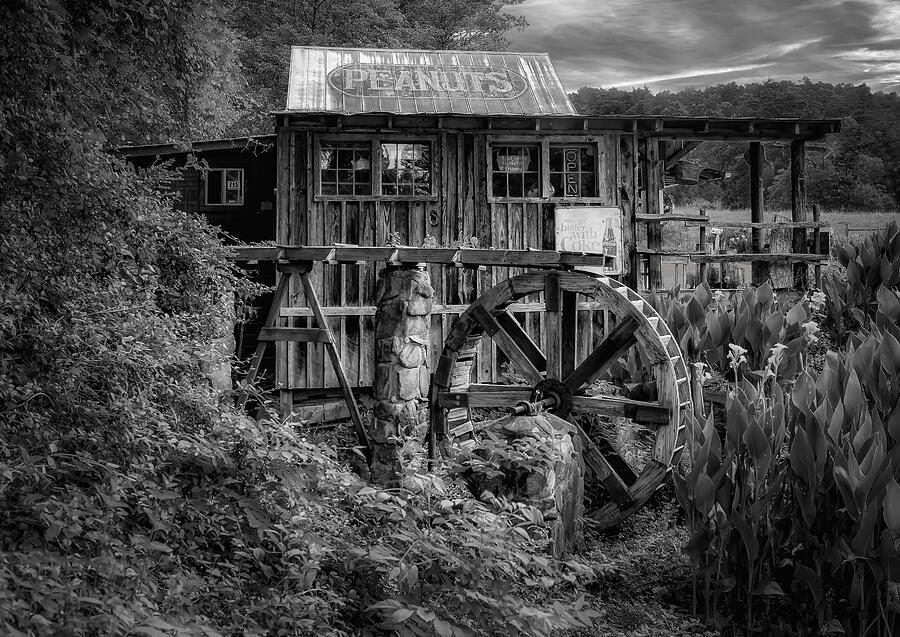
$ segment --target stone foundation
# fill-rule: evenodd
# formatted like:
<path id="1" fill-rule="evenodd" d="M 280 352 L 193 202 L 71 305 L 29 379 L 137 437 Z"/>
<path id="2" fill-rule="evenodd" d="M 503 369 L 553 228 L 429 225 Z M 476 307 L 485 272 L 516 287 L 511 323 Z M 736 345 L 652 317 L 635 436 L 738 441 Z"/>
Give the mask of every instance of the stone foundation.
<path id="1" fill-rule="evenodd" d="M 378 282 L 378 301 L 375 319 L 375 361 L 374 396 L 376 403 L 369 433 L 374 446 L 371 467 L 371 480 L 386 486 L 397 486 L 401 471 L 399 447 L 406 436 L 424 437 L 427 427 L 426 401 L 430 383 L 428 364 L 428 351 L 430 320 L 434 293 L 428 273 L 425 269 L 390 267 L 381 271 Z"/>
<path id="2" fill-rule="evenodd" d="M 558 556 L 573 551 L 581 540 L 581 518 L 584 508 L 584 469 L 580 441 L 569 423 L 549 413 L 533 416 L 508 416 L 488 424 L 484 431 L 499 439 L 510 441 L 531 437 L 536 443 L 549 441 L 549 449 L 543 450 L 550 462 L 543 465 L 535 463 L 525 471 L 500 466 L 504 475 L 487 477 L 473 474 L 468 479 L 470 489 L 479 499 L 489 500 L 494 496 L 527 503 L 539 508 L 550 527 L 552 553 Z"/>

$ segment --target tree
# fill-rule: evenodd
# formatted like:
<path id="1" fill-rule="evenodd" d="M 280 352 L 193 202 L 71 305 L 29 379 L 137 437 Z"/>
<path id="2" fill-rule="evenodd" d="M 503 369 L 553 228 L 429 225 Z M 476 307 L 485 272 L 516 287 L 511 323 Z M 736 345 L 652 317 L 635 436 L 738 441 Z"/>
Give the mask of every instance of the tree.
<path id="1" fill-rule="evenodd" d="M 590 115 L 616 114 L 713 116 L 718 117 L 764 117 L 845 118 L 842 132 L 828 140 L 825 156 L 808 153 L 807 191 L 809 200 L 832 208 L 851 209 L 896 209 L 900 196 L 900 100 L 896 94 L 872 93 L 867 85 L 832 84 L 805 79 L 801 82 L 773 81 L 740 85 L 733 82 L 704 88 L 652 94 L 647 88 L 630 91 L 585 87 L 570 95 L 578 111 Z M 744 208 L 749 200 L 748 168 L 742 157 L 745 145 L 705 143 L 691 155 L 702 164 L 731 172 L 733 177 L 722 182 L 721 188 L 706 188 L 706 195 L 720 195 L 722 204 Z M 790 186 L 789 154 L 785 148 L 769 145 L 767 151 L 775 169 L 775 178 L 767 183 L 767 207 L 790 207 Z M 696 194 L 686 189 L 678 194 L 682 200 Z"/>
<path id="2" fill-rule="evenodd" d="M 448 50 L 503 50 L 510 44 L 504 35 L 511 30 L 523 30 L 527 25 L 525 18 L 504 12 L 506 6 L 520 4 L 523 0 L 399 0 L 399 5 L 411 29 L 409 46 L 431 49 Z"/>
<path id="3" fill-rule="evenodd" d="M 250 93 L 257 107 L 244 122 L 245 127 L 254 131 L 271 126 L 268 111 L 283 109 L 286 96 L 290 46 L 296 45 L 340 47 L 428 48 L 439 49 L 503 49 L 508 43 L 504 36 L 508 30 L 525 28 L 525 19 L 502 12 L 504 7 L 522 1 L 478 0 L 321 0 L 261 0 L 254 3 L 236 3 L 229 15 L 230 28 L 239 34 L 238 44 L 240 60 Z"/>

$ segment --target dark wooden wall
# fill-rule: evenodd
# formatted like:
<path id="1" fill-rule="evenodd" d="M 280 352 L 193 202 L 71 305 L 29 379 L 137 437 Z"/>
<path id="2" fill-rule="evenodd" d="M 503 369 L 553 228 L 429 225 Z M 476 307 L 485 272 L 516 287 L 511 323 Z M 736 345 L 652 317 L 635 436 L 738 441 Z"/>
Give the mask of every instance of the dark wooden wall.
<path id="1" fill-rule="evenodd" d="M 486 184 L 488 137 L 500 142 L 502 135 L 485 131 L 415 131 L 422 135 L 437 136 L 434 176 L 437 195 L 436 201 L 397 201 L 383 196 L 351 201 L 321 201 L 314 195 L 314 134 L 340 135 L 339 131 L 280 130 L 278 142 L 279 191 L 278 196 L 277 243 L 325 245 L 335 244 L 386 245 L 392 241 L 411 246 L 453 246 L 477 240 L 477 246 L 513 249 L 554 249 L 554 204 L 545 200 L 488 201 Z M 343 366 L 352 385 L 365 387 L 373 383 L 375 347 L 374 318 L 377 273 L 385 264 L 367 263 L 355 265 L 316 265 L 312 278 L 337 340 Z M 472 301 L 491 286 L 524 271 L 520 268 L 497 267 L 479 271 L 432 264 L 427 266 L 435 289 L 435 307 L 431 319 L 430 361 L 432 370 L 455 318 Z M 633 141 L 631 135 L 594 136 L 566 136 L 571 143 L 599 139 L 601 154 L 598 197 L 571 205 L 621 205 L 632 216 L 635 187 Z M 278 344 L 279 377 L 291 388 L 336 387 L 337 379 L 321 344 Z M 524 299 L 515 314 L 536 342 L 541 343 L 543 315 L 540 297 Z M 487 342 L 479 353 L 476 368 L 479 381 L 501 380 L 505 358 Z M 579 345 L 582 357 L 603 335 L 603 313 L 584 309 Z M 308 314 L 301 289 L 293 289 L 291 306 L 282 309 L 298 326 L 306 326 Z M 632 224 L 626 222 L 626 243 L 634 241 Z M 379 138 L 388 139 L 388 133 L 379 132 Z"/>

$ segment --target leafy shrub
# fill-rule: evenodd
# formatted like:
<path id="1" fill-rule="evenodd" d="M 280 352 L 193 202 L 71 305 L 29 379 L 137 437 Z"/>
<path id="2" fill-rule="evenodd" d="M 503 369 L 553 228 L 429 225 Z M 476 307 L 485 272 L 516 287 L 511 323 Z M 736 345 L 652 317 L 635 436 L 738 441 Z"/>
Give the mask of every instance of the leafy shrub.
<path id="1" fill-rule="evenodd" d="M 900 348 L 897 325 L 881 311 L 870 331 L 851 336 L 845 352 L 828 352 L 823 370 L 815 375 L 804 370 L 786 391 L 777 380 L 780 364 L 774 355 L 761 377 L 744 377 L 745 361 L 733 359 L 737 379 L 728 397 L 724 437 L 717 432 L 711 417 L 688 436 L 693 467 L 685 477 L 676 476 L 676 492 L 685 510 L 692 537 L 686 549 L 696 564 L 708 619 L 720 608 L 737 609 L 737 615 L 719 619 L 740 621 L 747 633 L 769 634 L 775 627 L 817 634 L 827 630 L 857 634 L 893 635 L 898 625 L 897 591 L 900 580 L 900 491 L 897 459 L 900 405 Z M 895 294 L 881 291 L 885 309 L 891 310 L 899 305 Z"/>
<path id="2" fill-rule="evenodd" d="M 893 222 L 860 243 L 848 243 L 836 246 L 834 252 L 843 270 L 836 272 L 826 272 L 822 280 L 828 324 L 842 343 L 847 337 L 850 330 L 866 326 L 876 317 L 880 290 L 896 290 L 900 284 L 900 226 Z"/>
<path id="3" fill-rule="evenodd" d="M 729 355 L 735 347 L 743 351 L 750 367 L 745 373 L 752 378 L 762 378 L 774 347 L 779 350 L 777 377 L 782 382 L 789 382 L 803 369 L 805 348 L 817 327 L 811 324 L 812 316 L 808 302 L 804 298 L 785 313 L 778 306 L 770 284 L 736 293 L 729 304 L 722 293 L 715 294 L 705 282 L 688 296 L 681 296 L 679 287 L 664 295 L 654 294 L 649 299 L 679 344 L 687 363 L 700 363 L 722 374 L 733 375 L 729 362 Z M 647 371 L 652 367 L 641 352 L 633 350 L 623 361 L 613 366 L 611 374 L 629 387 L 635 397 L 652 397 L 655 387 Z"/>

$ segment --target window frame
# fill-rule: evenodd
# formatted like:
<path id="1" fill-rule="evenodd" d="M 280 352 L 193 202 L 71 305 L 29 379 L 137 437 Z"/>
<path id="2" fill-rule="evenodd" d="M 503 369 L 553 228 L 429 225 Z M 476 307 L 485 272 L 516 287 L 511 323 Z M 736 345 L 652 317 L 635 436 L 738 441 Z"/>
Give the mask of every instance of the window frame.
<path id="1" fill-rule="evenodd" d="M 560 136 L 528 136 L 518 135 L 514 136 L 492 135 L 487 137 L 486 146 L 487 171 L 486 176 L 487 200 L 492 203 L 510 203 L 514 202 L 525 203 L 582 203 L 601 204 L 613 206 L 618 204 L 618 195 L 612 203 L 600 194 L 600 160 L 602 139 L 595 136 L 578 137 Z M 538 146 L 540 161 L 539 169 L 541 197 L 517 197 L 495 196 L 493 192 L 493 178 L 494 172 L 493 151 L 494 147 L 507 146 Z M 596 196 L 567 197 L 555 195 L 550 196 L 550 146 L 592 147 L 594 151 L 593 170 Z"/>
<path id="2" fill-rule="evenodd" d="M 437 150 L 437 137 L 433 135 L 396 135 L 392 134 L 378 135 L 340 134 L 316 134 L 313 150 L 314 154 L 312 159 L 313 179 L 314 185 L 313 200 L 317 202 L 322 201 L 427 201 L 432 202 L 438 199 L 436 178 L 438 173 Z M 371 150 L 371 194 L 361 195 L 322 194 L 321 167 L 321 151 L 323 143 L 359 143 L 369 141 Z M 408 195 L 382 195 L 382 166 L 381 143 L 390 144 L 405 143 L 428 144 L 430 149 L 430 194 Z"/>
<path id="3" fill-rule="evenodd" d="M 239 207 L 245 205 L 246 195 L 246 189 L 245 168 L 227 168 L 213 167 L 205 170 L 202 178 L 203 188 L 203 207 L 212 207 L 216 208 L 223 207 Z M 240 174 L 240 194 L 238 202 L 230 203 L 225 201 L 226 184 L 227 182 L 226 175 L 227 171 L 238 171 Z M 222 173 L 221 186 L 221 197 L 222 201 L 219 203 L 210 203 L 208 200 L 209 180 L 208 175 L 213 171 Z"/>

